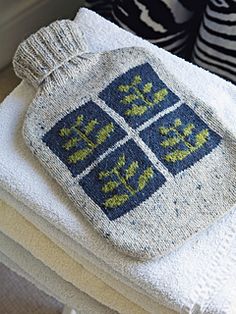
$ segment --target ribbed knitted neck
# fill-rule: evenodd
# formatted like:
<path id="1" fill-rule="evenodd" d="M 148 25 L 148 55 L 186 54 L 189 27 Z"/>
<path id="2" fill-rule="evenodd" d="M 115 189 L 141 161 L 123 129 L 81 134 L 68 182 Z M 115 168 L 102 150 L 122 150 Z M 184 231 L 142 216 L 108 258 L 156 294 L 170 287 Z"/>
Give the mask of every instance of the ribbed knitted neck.
<path id="1" fill-rule="evenodd" d="M 84 53 L 87 51 L 87 46 L 82 34 L 75 22 L 68 20 L 61 20 L 53 23 L 46 27 L 42 28 L 34 34 L 29 37 L 23 42 L 19 46 L 13 59 L 13 64 L 16 75 L 22 79 L 26 80 L 30 84 L 37 88 L 51 73 L 62 66 L 71 59 Z"/>

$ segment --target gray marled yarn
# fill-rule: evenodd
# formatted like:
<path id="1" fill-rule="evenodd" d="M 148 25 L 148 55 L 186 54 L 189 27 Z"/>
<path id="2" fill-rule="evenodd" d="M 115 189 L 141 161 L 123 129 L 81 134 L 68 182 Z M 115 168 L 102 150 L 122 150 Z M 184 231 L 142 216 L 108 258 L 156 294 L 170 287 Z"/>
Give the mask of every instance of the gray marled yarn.
<path id="1" fill-rule="evenodd" d="M 40 29 L 37 33 L 32 35 L 18 47 L 13 61 L 13 65 L 18 76 L 36 87 L 41 84 L 48 75 L 67 61 L 71 59 L 72 56 L 77 56 L 81 51 L 85 52 L 87 47 L 85 42 L 80 40 L 82 36 L 81 32 L 74 24 L 70 23 L 66 20 L 58 21 L 51 24 L 50 28 L 46 27 Z"/>
<path id="2" fill-rule="evenodd" d="M 142 48 L 125 48 L 102 53 L 88 53 L 82 34 L 72 21 L 60 21 L 38 31 L 19 46 L 13 61 L 17 75 L 34 85 L 38 91 L 26 114 L 23 131 L 27 145 L 64 189 L 76 206 L 88 219 L 104 238 L 126 254 L 140 258 L 159 257 L 173 250 L 198 231 L 203 229 L 220 217 L 236 203 L 236 193 L 235 139 L 221 124 L 207 106 L 179 84 L 177 79 L 148 51 Z"/>

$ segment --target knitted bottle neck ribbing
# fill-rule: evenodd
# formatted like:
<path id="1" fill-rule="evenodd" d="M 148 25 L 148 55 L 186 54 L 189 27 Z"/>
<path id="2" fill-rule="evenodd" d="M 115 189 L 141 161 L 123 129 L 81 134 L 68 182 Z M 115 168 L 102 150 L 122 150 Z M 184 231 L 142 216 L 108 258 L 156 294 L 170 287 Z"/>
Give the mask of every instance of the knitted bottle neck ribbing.
<path id="1" fill-rule="evenodd" d="M 41 84 L 53 73 L 63 68 L 63 74 L 54 75 L 54 80 L 58 80 L 58 84 L 61 79 L 65 79 L 65 76 L 69 74 L 67 65 L 70 60 L 75 59 L 78 63 L 84 62 L 83 57 L 78 58 L 87 51 L 87 46 L 82 34 L 75 22 L 68 20 L 63 20 L 61 21 L 57 21 L 48 26 L 41 29 L 20 44 L 13 59 L 13 64 L 15 72 L 19 77 L 35 87 L 36 88 Z M 81 62 L 77 60 L 81 58 Z"/>

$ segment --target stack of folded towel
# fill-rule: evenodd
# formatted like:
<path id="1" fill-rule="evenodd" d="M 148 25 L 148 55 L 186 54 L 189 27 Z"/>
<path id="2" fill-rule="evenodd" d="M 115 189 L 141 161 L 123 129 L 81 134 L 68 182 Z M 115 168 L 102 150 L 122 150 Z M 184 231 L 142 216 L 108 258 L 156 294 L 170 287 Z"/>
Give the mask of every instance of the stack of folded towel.
<path id="1" fill-rule="evenodd" d="M 15 271 L 24 276 L 49 293 L 56 296 L 62 301 L 76 308 L 86 308 L 85 313 L 157 313 L 191 312 L 196 313 L 233 313 L 233 304 L 236 288 L 234 277 L 236 273 L 236 207 L 232 209 L 210 227 L 184 243 L 181 247 L 162 258 L 141 261 L 128 257 L 109 245 L 92 227 L 71 202 L 62 189 L 48 174 L 27 148 L 22 137 L 22 126 L 26 111 L 36 91 L 24 81 L 6 99 L 0 108 L 0 141 L 2 149 L 0 151 L 0 198 L 7 204 L 1 203 L 0 210 L 0 261 L 7 264 Z M 110 23 L 89 10 L 81 9 L 75 20 L 86 39 L 90 51 L 96 52 L 134 46 L 145 47 L 159 58 L 174 76 L 211 107 L 213 112 L 232 134 L 236 134 L 235 120 L 236 116 L 236 89 L 233 85 L 154 46 Z"/>

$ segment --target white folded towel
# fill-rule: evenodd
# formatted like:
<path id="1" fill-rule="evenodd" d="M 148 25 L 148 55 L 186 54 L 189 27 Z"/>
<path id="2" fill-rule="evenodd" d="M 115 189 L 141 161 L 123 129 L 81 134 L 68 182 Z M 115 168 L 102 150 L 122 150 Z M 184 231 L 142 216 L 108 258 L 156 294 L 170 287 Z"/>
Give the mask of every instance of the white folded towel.
<path id="1" fill-rule="evenodd" d="M 19 243 L 38 258 L 39 258 L 48 266 L 53 270 L 57 272 L 61 272 L 60 263 L 55 263 L 55 259 L 60 261 L 60 257 L 58 256 L 49 263 L 47 258 L 40 251 L 49 252 L 49 259 L 53 248 L 58 252 L 58 247 L 54 248 L 54 243 L 69 255 L 64 258 L 71 257 L 84 267 L 83 271 L 90 278 L 92 273 L 95 277 L 97 283 L 101 285 L 100 281 L 96 279 L 99 278 L 111 288 L 108 288 L 112 291 L 112 295 L 119 307 L 119 311 L 124 311 L 124 308 L 121 303 L 123 299 L 119 294 L 131 301 L 125 308 L 131 314 L 130 306 L 132 306 L 131 302 L 138 305 L 142 308 L 151 313 L 156 313 L 156 309 L 160 309 L 161 313 L 164 313 L 164 307 L 146 295 L 145 291 L 141 291 L 141 293 L 130 287 L 121 280 L 117 280 L 118 277 L 114 271 L 111 271 L 112 275 L 111 276 L 107 266 L 98 267 L 101 263 L 101 261 L 96 260 L 96 258 L 87 252 L 85 248 L 72 241 L 67 236 L 51 225 L 45 220 L 36 215 L 32 210 L 15 199 L 7 192 L 0 189 L 0 199 L 4 199 L 11 207 L 7 205 L 2 206 L 0 201 L 0 217 L 3 217 L 0 221 L 0 230 Z M 35 244 L 31 245 L 32 241 L 32 237 L 36 243 L 41 242 L 51 238 L 50 244 L 47 241 L 47 247 L 51 246 L 48 250 L 44 249 L 45 245 L 35 247 Z M 105 302 L 109 301 L 105 293 L 102 298 L 106 300 L 102 302 L 110 306 Z M 88 290 L 82 290 L 89 294 L 91 294 L 91 290 L 89 285 Z M 37 226 L 42 232 L 38 233 L 33 225 Z M 165 308 L 165 313 L 172 313 L 172 311 Z M 28 234 L 32 235 L 30 241 L 28 244 Z M 67 271 L 64 278 L 64 279 L 69 280 Z M 135 307 L 134 310 L 136 314 L 139 308 Z M 46 238 L 45 234 L 50 234 L 50 236 Z M 80 285 L 79 288 L 82 289 L 85 287 Z M 27 220 L 22 218 L 27 216 Z M 92 298 L 97 296 L 92 294 Z M 56 255 L 55 251 L 52 255 Z M 32 224 L 26 221 L 29 220 Z M 75 277 L 72 273 L 72 278 Z M 17 228 L 13 226 L 20 226 Z"/>
<path id="2" fill-rule="evenodd" d="M 155 313 L 168 314 L 173 312 L 158 304 L 146 296 L 141 294 L 109 275 L 105 270 L 101 271 L 94 262 L 95 258 L 89 255 L 84 248 L 75 243 L 65 235 L 36 214 L 29 208 L 18 201 L 6 191 L 0 189 L 0 199 L 5 199 L 12 207 L 1 205 L 0 201 L 0 215 L 2 218 L 0 221 L 0 229 L 13 239 L 18 242 L 53 270 L 63 276 L 66 281 L 78 276 L 70 272 L 71 268 L 70 263 L 75 264 L 67 257 L 72 256 L 82 265 L 86 266 L 90 273 L 83 270 L 82 283 L 75 280 L 74 284 L 80 288 L 84 289 L 83 278 L 91 278 L 91 273 L 93 273 L 109 286 L 113 297 L 116 302 L 110 304 L 111 301 L 104 292 L 101 284 L 96 285 L 96 294 L 94 295 L 90 285 L 91 279 L 87 282 L 85 291 L 95 297 L 100 296 L 99 301 L 104 303 L 108 306 L 118 308 L 120 313 L 126 313 L 125 308 L 129 313 L 139 313 L 140 309 L 134 306 L 128 301 L 124 304 L 120 298 L 119 293 L 142 307 L 151 313 Z M 228 255 L 221 257 L 221 278 L 216 278 L 221 281 L 220 289 L 215 289 L 214 285 L 208 289 L 208 286 L 214 283 L 207 280 L 203 291 L 208 295 L 209 301 L 207 307 L 200 311 L 197 307 L 198 313 L 208 310 L 208 313 L 233 313 L 234 306 L 233 301 L 236 296 L 236 286 L 235 282 L 236 270 L 235 264 L 236 260 L 236 244 L 235 237 L 226 239 L 224 240 L 229 242 L 229 248 Z M 30 221 L 41 229 L 46 234 L 50 234 L 51 239 L 61 247 L 68 255 L 64 256 L 63 252 L 51 241 L 47 237 L 21 216 L 18 212 L 22 213 Z M 63 264 L 67 265 L 66 269 L 61 269 L 59 262 L 55 264 L 55 258 L 59 261 L 63 260 Z M 222 245 L 217 246 L 216 256 L 222 254 Z M 80 271 L 80 264 L 79 269 L 74 268 L 75 272 Z M 119 292 L 118 294 L 114 291 L 114 287 Z M 141 309 L 141 313 L 146 313 L 146 311 Z M 35 247 L 34 243 L 41 243 Z M 68 247 L 68 242 L 73 248 Z M 99 282 L 95 277 L 94 281 Z M 17 207 L 17 211 L 13 208 Z M 53 259 L 51 254 L 53 251 Z M 82 257 L 81 254 L 87 258 Z"/>
<path id="3" fill-rule="evenodd" d="M 64 304 L 73 308 L 82 314 L 114 314 L 118 312 L 112 310 L 98 302 L 69 283 L 64 280 L 42 263 L 34 257 L 22 247 L 2 233 L 0 233 L 0 241 L 1 245 L 0 256 L 0 262 L 22 277 L 24 278 L 49 295 L 55 298 Z M 9 254 L 12 257 L 8 257 Z M 17 261 L 17 263 L 13 261 Z"/>
<path id="4" fill-rule="evenodd" d="M 0 110 L 0 143 L 4 150 L 0 150 L 0 183 L 2 187 L 40 216 L 37 221 L 39 228 L 44 229 L 42 217 L 62 232 L 61 239 L 67 240 L 67 247 L 74 248 L 78 257 L 82 257 L 89 260 L 100 268 L 134 289 L 153 299 L 177 310 L 199 308 L 202 312 L 210 306 L 227 277 L 223 270 L 226 256 L 230 266 L 233 258 L 231 247 L 235 234 L 236 210 L 233 210 L 220 221 L 206 231 L 185 243 L 179 250 L 161 259 L 144 262 L 138 262 L 124 256 L 108 245 L 91 227 L 75 209 L 58 185 L 48 176 L 38 162 L 26 148 L 21 136 L 22 120 L 27 107 L 33 95 L 33 90 L 24 83 L 5 101 Z M 236 98 L 236 90 L 235 86 L 152 45 L 124 31 L 90 11 L 82 9 L 76 19 L 85 36 L 91 51 L 99 51 L 126 46 L 144 46 L 157 55 L 181 82 L 187 85 L 190 89 L 211 106 L 232 131 L 236 132 L 235 118 L 236 114 L 235 102 Z M 48 237 L 56 238 L 55 227 L 49 230 Z M 88 267 L 85 262 L 84 267 Z"/>
<path id="5" fill-rule="evenodd" d="M 25 265 L 26 272 L 31 274 L 33 269 L 37 274 L 42 274 L 42 281 L 51 285 L 50 279 L 42 273 L 42 264 L 46 265 L 48 269 L 53 271 L 64 280 L 72 284 L 76 287 L 101 303 L 123 314 L 144 314 L 149 313 L 128 299 L 127 296 L 124 296 L 114 290 L 118 282 L 114 279 L 110 280 L 110 285 L 107 285 L 96 276 L 87 271 L 84 267 L 73 259 L 68 255 L 45 235 L 18 213 L 14 208 L 7 205 L 0 201 L 0 215 L 2 218 L 0 221 L 0 251 L 19 264 L 21 268 Z M 151 311 L 152 313 L 173 314 L 172 310 L 167 309 L 160 305 L 156 304 Z M 5 236 L 13 240 L 10 246 L 6 245 Z M 132 299 L 139 298 L 143 299 L 142 295 L 138 296 L 133 293 Z M 19 247 L 24 249 L 27 253 L 23 254 L 19 251 Z M 128 289 L 124 285 L 122 293 L 126 294 Z M 34 256 L 35 263 L 31 261 Z M 37 261 L 43 262 L 38 264 Z"/>

